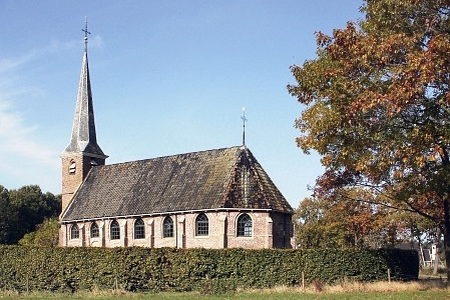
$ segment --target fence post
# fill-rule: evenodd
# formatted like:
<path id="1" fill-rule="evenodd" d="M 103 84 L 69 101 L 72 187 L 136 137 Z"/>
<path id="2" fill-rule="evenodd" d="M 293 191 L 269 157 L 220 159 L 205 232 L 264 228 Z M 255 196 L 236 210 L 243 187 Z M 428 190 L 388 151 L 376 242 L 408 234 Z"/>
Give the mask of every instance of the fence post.
<path id="1" fill-rule="evenodd" d="M 305 280 L 304 271 L 301 272 L 302 280 L 302 289 L 305 289 Z"/>
<path id="2" fill-rule="evenodd" d="M 391 280 L 391 276 L 389 267 L 387 271 L 388 275 L 388 281 L 390 284 Z"/>

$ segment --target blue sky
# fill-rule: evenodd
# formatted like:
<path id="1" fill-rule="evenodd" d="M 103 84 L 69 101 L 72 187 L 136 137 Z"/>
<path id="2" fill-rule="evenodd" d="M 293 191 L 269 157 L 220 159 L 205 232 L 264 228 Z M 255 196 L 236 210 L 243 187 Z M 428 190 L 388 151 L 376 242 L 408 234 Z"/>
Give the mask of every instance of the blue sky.
<path id="1" fill-rule="evenodd" d="M 292 126 L 303 108 L 287 92 L 286 85 L 295 82 L 288 67 L 315 58 L 315 30 L 330 34 L 334 28 L 344 28 L 347 21 L 362 18 L 359 9 L 363 0 L 330 1 L 283 0 L 171 1 L 163 0 L 118 1 L 2 0 L 0 5 L 0 184 L 11 190 L 30 184 L 38 184 L 44 192 L 61 193 L 60 154 L 69 143 L 83 51 L 84 18 L 88 17 L 89 41 L 89 61 L 98 143 L 109 157 L 106 164 L 240 145 L 242 141 L 242 108 L 246 107 L 246 144 L 293 207 L 310 194 L 307 188 L 323 172 L 318 155 L 304 155 L 293 140 L 300 133 Z"/>

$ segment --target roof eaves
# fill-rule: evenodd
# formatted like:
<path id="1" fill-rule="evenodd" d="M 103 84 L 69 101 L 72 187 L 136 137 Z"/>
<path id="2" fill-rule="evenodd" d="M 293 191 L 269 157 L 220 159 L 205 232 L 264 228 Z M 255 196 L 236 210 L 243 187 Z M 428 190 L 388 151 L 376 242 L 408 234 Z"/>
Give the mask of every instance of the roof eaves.
<path id="1" fill-rule="evenodd" d="M 162 212 L 147 214 L 124 215 L 120 216 L 109 216 L 90 218 L 77 219 L 67 220 L 61 220 L 60 223 L 65 224 L 65 223 L 82 222 L 88 222 L 97 220 L 116 219 L 122 219 L 133 218 L 142 217 L 140 218 L 147 217 L 153 217 L 165 215 L 175 215 L 192 213 L 209 212 L 216 212 L 235 211 L 239 211 L 252 212 L 256 211 L 265 212 L 275 211 L 277 210 L 270 209 L 248 208 L 226 208 L 220 207 L 222 208 L 208 209 L 193 210 L 179 211 L 174 211 Z"/>

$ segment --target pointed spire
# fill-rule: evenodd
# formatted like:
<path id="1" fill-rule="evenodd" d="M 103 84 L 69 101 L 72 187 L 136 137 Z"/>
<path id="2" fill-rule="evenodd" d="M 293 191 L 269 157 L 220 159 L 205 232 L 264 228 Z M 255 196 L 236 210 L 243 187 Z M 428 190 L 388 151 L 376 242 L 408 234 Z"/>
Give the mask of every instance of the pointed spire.
<path id="1" fill-rule="evenodd" d="M 87 29 L 87 18 L 85 24 L 85 29 L 81 29 L 85 34 L 84 41 L 85 45 L 78 90 L 76 107 L 73 121 L 72 134 L 70 143 L 66 148 L 63 153 L 78 153 L 80 152 L 104 158 L 108 157 L 103 152 L 97 143 L 94 116 L 92 96 L 89 72 L 87 49 L 87 35 L 91 33 Z"/>

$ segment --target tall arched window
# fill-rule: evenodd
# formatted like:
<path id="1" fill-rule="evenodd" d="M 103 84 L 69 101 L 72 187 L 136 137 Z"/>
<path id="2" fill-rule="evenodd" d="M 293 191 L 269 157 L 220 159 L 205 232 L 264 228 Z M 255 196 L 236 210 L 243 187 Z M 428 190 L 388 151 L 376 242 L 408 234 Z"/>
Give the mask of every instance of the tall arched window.
<path id="1" fill-rule="evenodd" d="M 97 224 L 95 223 L 97 222 L 93 222 L 90 227 L 90 237 L 93 238 L 98 238 L 99 236 L 99 228 Z"/>
<path id="2" fill-rule="evenodd" d="M 120 228 L 118 222 L 115 220 L 111 222 L 110 227 L 110 238 L 111 240 L 120 239 Z"/>
<path id="3" fill-rule="evenodd" d="M 241 236 L 250 237 L 252 236 L 252 220 L 248 214 L 241 214 L 243 215 L 239 216 L 237 223 L 237 236 Z"/>
<path id="4" fill-rule="evenodd" d="M 139 218 L 139 219 L 136 220 L 134 224 L 134 238 L 137 239 L 144 239 L 145 237 L 145 225 L 143 220 Z"/>
<path id="5" fill-rule="evenodd" d="M 79 237 L 79 228 L 77 224 L 75 224 L 71 226 L 70 233 L 70 239 L 78 239 Z"/>
<path id="6" fill-rule="evenodd" d="M 172 218 L 169 216 L 168 216 L 164 219 L 163 224 L 163 236 L 164 238 L 173 237 L 174 235 L 174 226 Z"/>
<path id="7" fill-rule="evenodd" d="M 199 236 L 207 236 L 209 233 L 209 221 L 206 215 L 204 214 L 199 214 L 196 219 L 196 235 Z"/>

